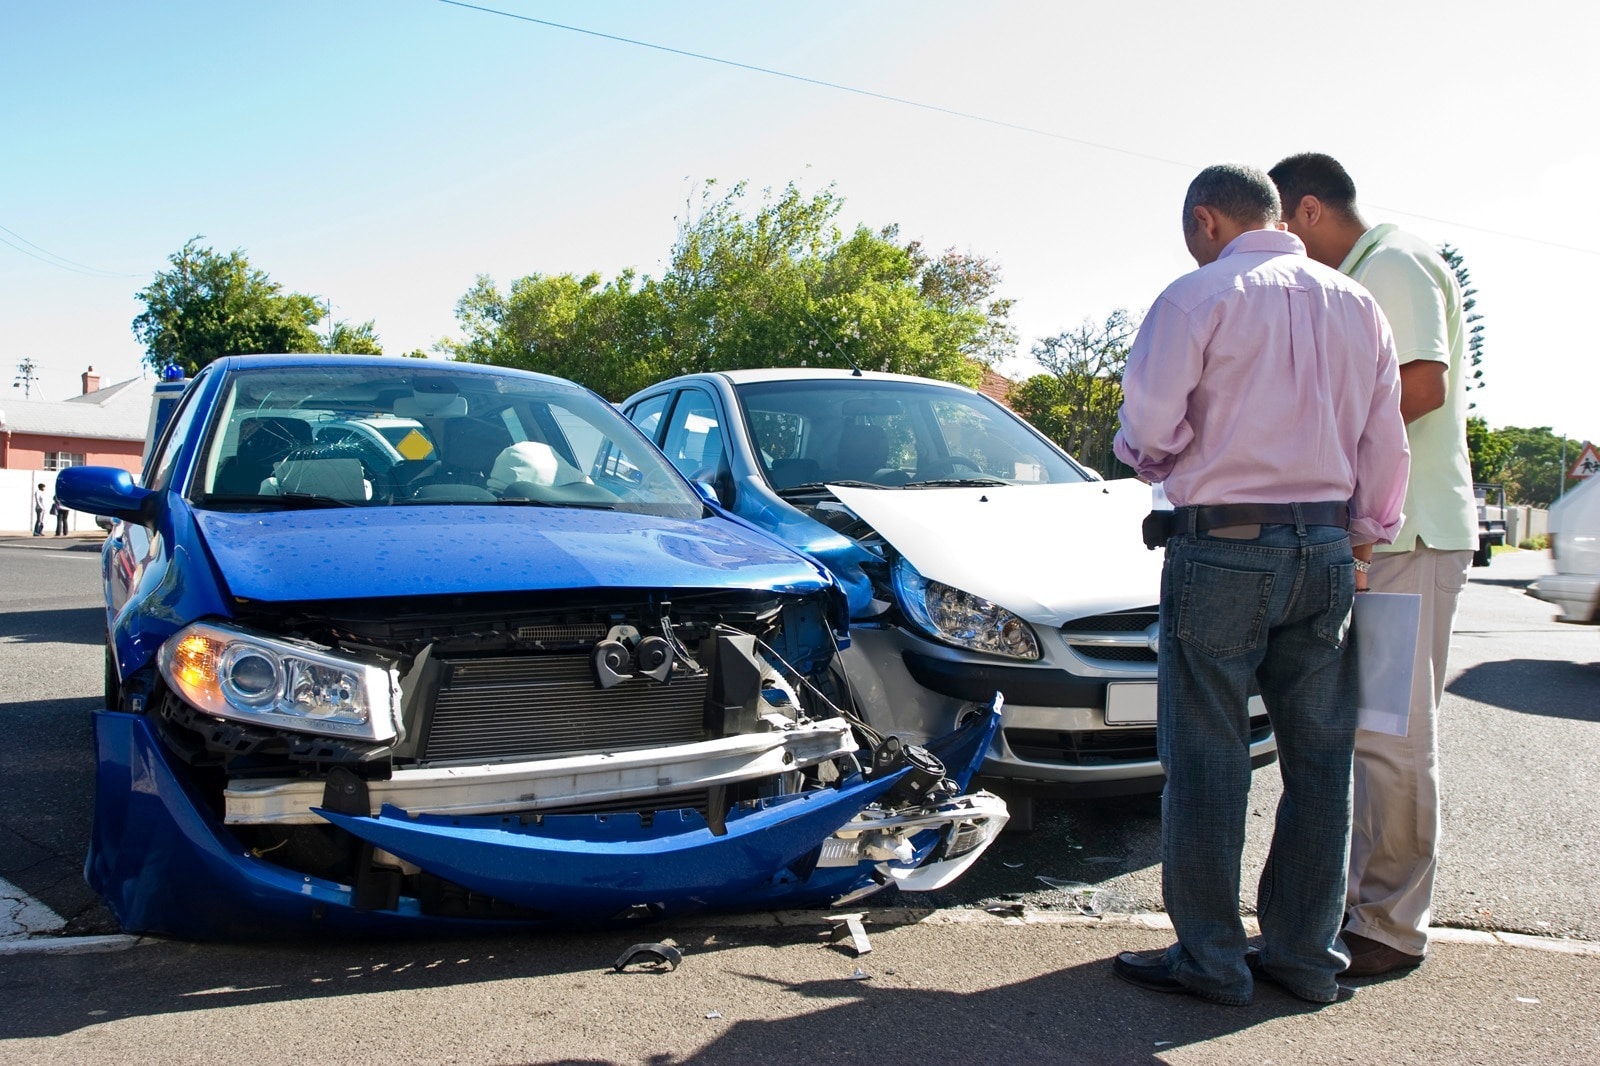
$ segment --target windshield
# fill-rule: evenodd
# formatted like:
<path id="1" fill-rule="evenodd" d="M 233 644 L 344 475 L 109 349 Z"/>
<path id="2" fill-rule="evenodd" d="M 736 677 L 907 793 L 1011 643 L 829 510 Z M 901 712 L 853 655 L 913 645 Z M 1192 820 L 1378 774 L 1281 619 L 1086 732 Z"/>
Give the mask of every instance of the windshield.
<path id="1" fill-rule="evenodd" d="M 692 519 L 703 514 L 703 502 L 613 406 L 577 386 L 511 372 L 489 374 L 429 366 L 412 371 L 376 362 L 371 366 L 255 368 L 232 372 L 212 422 L 195 498 L 198 505 L 216 509 L 483 504 L 596 508 Z"/>
<path id="2" fill-rule="evenodd" d="M 922 382 L 847 378 L 749 383 L 736 386 L 767 482 L 780 492 L 805 492 L 826 483 L 854 483 L 887 487 L 939 486 L 953 484 L 1038 484 L 1086 481 L 1089 476 L 1022 420 L 984 395 Z"/>

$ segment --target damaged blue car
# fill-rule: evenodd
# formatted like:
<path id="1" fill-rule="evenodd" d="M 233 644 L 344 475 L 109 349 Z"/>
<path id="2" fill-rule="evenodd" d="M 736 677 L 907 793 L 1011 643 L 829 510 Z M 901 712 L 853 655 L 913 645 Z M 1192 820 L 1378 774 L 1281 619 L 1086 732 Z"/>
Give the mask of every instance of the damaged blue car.
<path id="1" fill-rule="evenodd" d="M 850 902 L 890 885 L 913 891 L 943 887 L 969 867 L 1007 820 L 1003 802 L 965 789 L 999 722 L 998 706 L 972 713 L 953 733 L 920 747 L 874 732 L 858 714 L 837 654 L 847 640 L 844 596 L 824 569 L 717 507 L 708 488 L 687 482 L 613 406 L 572 382 L 503 368 L 414 359 L 278 354 L 221 358 L 197 374 L 147 457 L 140 485 L 124 471 L 89 467 L 62 470 L 57 485 L 66 506 L 118 518 L 103 552 L 107 629 L 105 708 L 95 714 L 96 803 L 86 876 L 127 930 L 205 939 L 429 929 L 448 932 L 645 919 L 703 909 L 755 909 Z"/>

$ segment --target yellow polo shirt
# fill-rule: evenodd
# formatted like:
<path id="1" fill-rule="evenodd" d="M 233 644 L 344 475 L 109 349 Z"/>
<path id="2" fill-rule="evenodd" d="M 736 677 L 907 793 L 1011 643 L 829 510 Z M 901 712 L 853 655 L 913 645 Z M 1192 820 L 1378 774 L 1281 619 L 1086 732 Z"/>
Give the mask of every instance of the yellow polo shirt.
<path id="1" fill-rule="evenodd" d="M 1406 425 L 1412 467 L 1404 505 L 1404 522 L 1392 545 L 1375 545 L 1375 551 L 1411 551 L 1420 543 L 1440 551 L 1478 548 L 1476 508 L 1466 438 L 1465 335 L 1461 292 L 1453 271 L 1433 247 L 1387 223 L 1372 227 L 1359 239 L 1339 268 L 1373 294 L 1390 324 L 1400 365 L 1423 358 L 1447 364 L 1445 403 Z"/>

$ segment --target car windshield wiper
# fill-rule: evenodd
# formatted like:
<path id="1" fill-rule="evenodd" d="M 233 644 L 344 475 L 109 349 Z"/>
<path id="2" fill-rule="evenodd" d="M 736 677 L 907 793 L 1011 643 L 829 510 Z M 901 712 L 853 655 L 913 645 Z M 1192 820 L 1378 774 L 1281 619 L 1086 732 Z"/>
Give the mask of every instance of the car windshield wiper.
<path id="1" fill-rule="evenodd" d="M 506 497 L 498 500 L 499 505 L 573 508 L 607 510 L 616 510 L 616 505 L 608 503 L 593 501 L 580 501 L 550 500 L 527 497 Z"/>
<path id="2" fill-rule="evenodd" d="M 826 482 L 812 482 L 775 490 L 776 494 L 785 498 L 795 495 L 805 495 L 825 491 L 831 485 L 853 488 L 880 489 L 892 487 L 856 480 L 840 479 Z"/>
<path id="3" fill-rule="evenodd" d="M 274 497 L 260 497 L 267 501 L 275 499 L 282 501 L 292 509 L 312 509 L 342 507 L 357 507 L 365 503 L 326 495 L 298 492 L 283 492 Z"/>
<path id="4" fill-rule="evenodd" d="M 956 478 L 934 479 L 910 482 L 900 487 L 907 489 L 914 489 L 934 487 L 979 487 L 1002 486 L 1009 484 L 1006 480 L 989 477 L 976 477 L 974 478 Z"/>

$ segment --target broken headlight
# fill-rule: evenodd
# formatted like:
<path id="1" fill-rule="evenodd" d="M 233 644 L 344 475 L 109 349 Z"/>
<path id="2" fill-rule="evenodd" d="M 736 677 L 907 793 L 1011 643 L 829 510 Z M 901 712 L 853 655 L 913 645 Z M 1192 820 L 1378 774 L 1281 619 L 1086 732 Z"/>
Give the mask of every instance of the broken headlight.
<path id="1" fill-rule="evenodd" d="M 230 627 L 199 623 L 184 628 L 164 644 L 157 659 L 163 676 L 174 691 L 202 713 L 297 731 L 383 741 L 396 737 L 395 686 L 388 670 L 309 647 Z"/>
<path id="2" fill-rule="evenodd" d="M 1032 661 L 1039 657 L 1039 647 L 1032 628 L 1017 615 L 983 598 L 923 576 L 905 558 L 898 558 L 893 567 L 894 590 L 903 612 L 922 630 L 944 642 L 979 651 Z"/>

